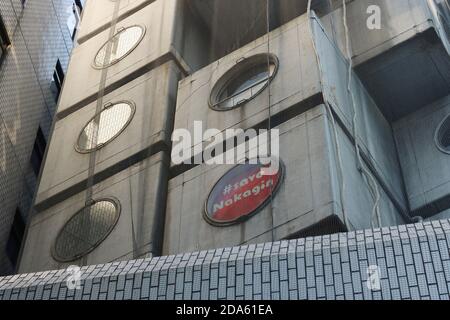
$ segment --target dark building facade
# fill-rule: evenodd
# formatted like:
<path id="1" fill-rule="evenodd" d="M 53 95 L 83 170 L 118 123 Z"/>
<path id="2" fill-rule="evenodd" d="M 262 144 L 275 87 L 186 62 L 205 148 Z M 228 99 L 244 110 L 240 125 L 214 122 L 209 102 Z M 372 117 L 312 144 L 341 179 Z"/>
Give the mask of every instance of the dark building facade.
<path id="1" fill-rule="evenodd" d="M 1 116 L 0 151 L 1 174 L 0 181 L 0 274 L 4 275 L 15 272 L 18 257 L 32 203 L 37 180 L 50 132 L 64 73 L 67 68 L 71 51 L 74 45 L 73 38 L 79 14 L 73 11 L 81 9 L 84 1 L 54 0 L 27 1 L 23 0 L 9 0 L 0 2 L 0 112 Z"/>

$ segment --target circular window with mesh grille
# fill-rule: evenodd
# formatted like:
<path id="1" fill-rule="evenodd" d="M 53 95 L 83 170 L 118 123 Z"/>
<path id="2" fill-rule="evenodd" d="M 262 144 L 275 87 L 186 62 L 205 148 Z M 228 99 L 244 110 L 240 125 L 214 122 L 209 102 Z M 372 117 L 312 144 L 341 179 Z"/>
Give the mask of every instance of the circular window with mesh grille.
<path id="1" fill-rule="evenodd" d="M 437 146 L 441 151 L 445 153 L 450 154 L 450 114 L 446 116 L 446 117 L 441 123 L 436 130 L 435 139 Z"/>
<path id="2" fill-rule="evenodd" d="M 117 33 L 100 48 L 96 55 L 94 59 L 93 67 L 97 69 L 103 69 L 115 64 L 121 60 L 133 51 L 139 44 L 143 38 L 145 34 L 145 27 L 138 25 L 128 27 L 119 29 Z"/>
<path id="3" fill-rule="evenodd" d="M 78 138 L 76 146 L 76 150 L 81 153 L 88 153 L 101 148 L 113 140 L 122 133 L 131 121 L 135 112 L 135 105 L 129 101 L 119 101 L 121 102 L 110 103 L 106 104 L 103 110 L 97 114 L 85 125 Z"/>
<path id="4" fill-rule="evenodd" d="M 104 241 L 114 228 L 120 216 L 120 204 L 118 200 L 110 198 L 94 200 L 90 205 L 86 206 L 77 212 L 63 227 L 57 236 L 53 250 L 53 255 L 56 260 L 63 262 L 68 262 L 76 260 L 84 256 L 94 250 L 100 243 Z"/>
<path id="5" fill-rule="evenodd" d="M 276 56 L 272 54 L 258 54 L 248 58 L 242 59 L 222 76 L 215 84 L 210 94 L 209 105 L 213 110 L 223 111 L 233 109 L 241 106 L 248 101 L 254 98 L 264 90 L 275 76 L 277 72 L 279 64 Z"/>

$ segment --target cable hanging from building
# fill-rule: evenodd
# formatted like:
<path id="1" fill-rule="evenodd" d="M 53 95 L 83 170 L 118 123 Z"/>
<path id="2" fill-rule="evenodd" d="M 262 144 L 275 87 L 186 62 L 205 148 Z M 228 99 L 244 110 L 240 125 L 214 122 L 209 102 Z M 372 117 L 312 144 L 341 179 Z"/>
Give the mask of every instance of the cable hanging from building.
<path id="1" fill-rule="evenodd" d="M 336 153 L 338 169 L 338 179 L 340 184 L 339 193 L 343 218 L 343 222 L 346 228 L 346 229 L 350 231 L 350 225 L 347 218 L 345 200 L 345 192 L 346 186 L 344 177 L 343 170 L 341 151 L 335 119 L 331 108 L 327 102 L 325 102 L 325 106 L 329 119 L 330 119 L 333 133 L 333 138 L 336 149 Z M 307 9 L 307 15 L 309 30 L 310 35 L 314 53 L 318 66 L 320 78 L 320 82 L 322 83 L 324 76 L 320 57 L 317 48 L 313 34 L 313 28 L 312 23 L 315 18 L 312 16 L 312 12 L 311 8 L 312 4 L 312 0 L 308 0 Z"/>
<path id="2" fill-rule="evenodd" d="M 373 221 L 376 217 L 378 227 L 382 227 L 380 212 L 379 210 L 380 194 L 377 182 L 371 173 L 363 166 L 360 153 L 360 149 L 358 141 L 358 120 L 354 94 L 352 89 L 353 71 L 353 64 L 352 53 L 347 17 L 347 9 L 346 0 L 342 0 L 343 8 L 343 14 L 342 18 L 344 27 L 346 55 L 345 55 L 348 65 L 347 88 L 353 113 L 352 122 L 352 126 L 356 159 L 356 163 L 358 171 L 365 176 L 369 191 L 374 201 L 370 223 L 374 228 Z"/>
<path id="3" fill-rule="evenodd" d="M 270 74 L 271 70 L 270 69 L 271 64 L 270 61 L 270 0 L 266 0 L 266 15 L 267 49 L 267 65 L 268 83 L 267 87 L 268 97 L 268 134 L 267 141 L 268 145 L 267 152 L 268 156 L 268 160 L 272 161 L 272 147 L 271 143 L 272 141 L 271 128 L 272 130 L 271 123 L 271 95 L 270 86 L 271 88 Z M 273 198 L 273 185 L 270 185 L 270 207 L 271 229 L 271 233 L 272 241 L 275 241 L 274 221 L 274 217 L 273 213 L 274 211 Z"/>
<path id="4" fill-rule="evenodd" d="M 101 75 L 94 118 L 93 119 L 92 141 L 93 145 L 97 145 L 98 139 L 98 134 L 100 123 L 101 111 L 103 107 L 103 98 L 105 94 L 105 89 L 108 72 L 108 68 L 103 68 L 101 71 Z M 87 215 L 90 219 L 90 211 L 94 203 L 93 194 L 93 186 L 95 182 L 96 152 L 96 147 L 89 155 L 89 163 L 86 189 L 85 204 L 85 210 L 89 210 Z M 121 0 L 116 0 L 113 5 L 113 12 L 108 39 L 112 39 L 115 33 L 118 20 Z M 113 46 L 112 41 L 108 41 L 106 47 L 104 58 L 104 65 L 107 65 L 111 57 Z M 89 231 L 92 228 L 90 220 L 89 219 L 86 227 Z M 84 266 L 87 262 L 87 256 L 82 257 L 82 263 Z"/>
<path id="5" fill-rule="evenodd" d="M 372 209 L 370 221 L 372 228 L 374 227 L 374 220 L 376 220 L 378 228 L 382 226 L 380 207 L 381 196 L 377 179 L 370 170 L 363 165 L 363 161 L 358 140 L 358 116 L 352 84 L 353 80 L 353 67 L 352 52 L 347 17 L 347 7 L 346 0 L 342 0 L 343 10 L 342 21 L 344 26 L 345 44 L 345 52 L 344 57 L 348 64 L 347 85 L 347 90 L 352 110 L 352 128 L 353 142 L 355 150 L 356 165 L 358 170 L 363 176 L 374 202 Z M 336 122 L 334 118 L 333 112 L 329 104 L 325 102 L 326 109 L 331 121 L 336 149 L 338 170 L 341 187 L 340 194 L 343 212 L 344 224 L 348 227 L 349 225 L 346 217 L 345 202 L 344 198 L 346 185 L 343 173 L 341 150 L 336 127 Z M 310 32 L 312 39 L 313 48 L 318 64 L 320 76 L 322 81 L 324 75 L 320 58 L 315 41 L 313 31 L 312 21 L 316 19 L 311 10 L 312 0 L 308 0 L 307 15 L 309 22 Z M 419 217 L 412 217 L 407 213 L 402 210 L 400 212 L 407 222 L 417 222 L 422 219 Z"/>

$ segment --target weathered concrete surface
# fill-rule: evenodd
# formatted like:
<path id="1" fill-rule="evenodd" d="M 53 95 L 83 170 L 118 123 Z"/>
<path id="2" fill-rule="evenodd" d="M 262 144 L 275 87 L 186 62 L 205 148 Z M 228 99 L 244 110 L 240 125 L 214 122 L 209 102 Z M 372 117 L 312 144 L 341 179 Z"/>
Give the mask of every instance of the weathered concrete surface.
<path id="1" fill-rule="evenodd" d="M 267 36 L 262 37 L 217 61 L 186 78 L 180 81 L 178 93 L 174 128 L 187 129 L 193 137 L 194 129 L 194 121 L 201 121 L 204 129 L 213 128 L 221 131 L 230 128 L 236 128 L 247 129 L 288 108 L 303 102 L 308 98 L 321 93 L 321 87 L 316 59 L 314 53 L 307 19 L 304 15 L 269 33 L 269 50 L 279 58 L 279 68 L 277 74 L 270 84 L 270 90 L 267 88 L 257 96 L 241 107 L 232 110 L 221 112 L 211 109 L 208 104 L 209 96 L 214 85 L 223 75 L 241 59 L 250 57 L 256 54 L 266 53 L 268 49 Z M 268 107 L 269 103 L 269 90 L 270 92 L 270 112 Z"/>
<path id="2" fill-rule="evenodd" d="M 423 108 L 416 112 L 400 120 L 394 124 L 395 135 L 399 152 L 400 161 L 406 186 L 406 189 L 411 210 L 423 209 L 423 214 L 426 216 L 437 212 L 431 208 L 426 208 L 427 205 L 432 205 L 438 200 L 450 196 L 450 155 L 439 150 L 434 140 L 436 130 L 445 117 L 450 114 L 450 96 L 443 99 Z M 447 201 L 447 207 L 436 208 L 441 210 L 447 209 L 449 205 Z"/>
<path id="3" fill-rule="evenodd" d="M 322 95 L 335 111 L 348 132 L 353 135 L 353 109 L 347 87 L 347 64 L 343 56 L 333 44 L 317 21 L 313 21 L 313 36 L 311 34 L 305 14 L 269 34 L 269 44 L 270 52 L 278 56 L 280 64 L 278 73 L 270 84 L 270 89 L 266 88 L 263 92 L 239 108 L 223 112 L 212 110 L 208 105 L 209 96 L 216 81 L 243 57 L 249 57 L 257 53 L 267 52 L 267 36 L 257 40 L 188 77 L 180 82 L 174 128 L 186 128 L 194 136 L 194 121 L 201 121 L 204 130 L 211 128 L 222 130 L 233 128 L 247 129 L 257 125 L 271 116 L 281 113 L 291 107 L 299 107 L 315 94 Z M 358 141 L 371 166 L 381 178 L 386 190 L 403 210 L 407 209 L 402 180 L 395 143 L 390 125 L 362 84 L 357 75 L 353 73 L 352 89 L 355 101 Z M 319 74 L 319 66 L 312 43 L 314 37 L 322 72 Z M 271 107 L 269 113 L 269 91 Z M 203 141 L 203 147 L 210 142 Z M 196 142 L 192 142 L 193 150 Z"/>
<path id="4" fill-rule="evenodd" d="M 202 216 L 204 202 L 215 183 L 233 165 L 200 165 L 170 180 L 166 216 L 164 248 L 163 254 L 167 255 L 185 252 L 251 243 L 257 243 L 282 239 L 291 236 L 318 223 L 325 223 L 324 219 L 334 217 L 337 221 L 335 228 L 338 229 L 343 220 L 339 192 L 341 186 L 337 179 L 337 164 L 334 154 L 334 144 L 330 130 L 330 124 L 325 113 L 324 105 L 312 109 L 280 125 L 280 158 L 285 163 L 286 176 L 277 193 L 273 198 L 273 202 L 247 221 L 238 225 L 227 227 L 215 227 L 207 223 Z M 345 207 L 350 229 L 370 228 L 373 202 L 366 184 L 356 167 L 354 151 L 352 144 L 341 131 L 338 131 L 343 157 L 343 173 L 346 180 Z M 402 223 L 402 219 L 386 195 L 382 191 L 380 204 L 383 226 Z M 321 229 L 315 231 L 320 235 Z"/>
<path id="5" fill-rule="evenodd" d="M 168 159 L 164 153 L 159 153 L 93 186 L 93 199 L 113 197 L 119 200 L 121 207 L 121 214 L 117 224 L 109 236 L 95 249 L 84 258 L 84 263 L 89 265 L 109 262 L 119 260 L 126 260 L 159 255 L 161 245 L 167 187 Z M 82 264 L 82 259 L 68 263 L 60 263 L 53 258 L 51 251 L 59 231 L 74 214 L 83 207 L 86 200 L 86 192 L 83 191 L 45 211 L 34 216 L 31 221 L 26 238 L 19 270 L 21 272 L 31 272 L 62 268 L 72 264 Z"/>
<path id="6" fill-rule="evenodd" d="M 77 35 L 77 42 L 80 43 L 84 42 L 101 31 L 109 27 L 113 17 L 115 5 L 114 1 L 108 0 L 87 0 L 82 13 L 82 18 Z M 151 3 L 156 1 L 154 0 L 127 0 L 125 1 L 121 0 L 119 4 L 119 9 L 117 17 L 118 21 L 122 20 Z"/>
<path id="7" fill-rule="evenodd" d="M 385 189 L 403 210 L 407 210 L 406 200 L 403 188 L 403 180 L 398 160 L 397 150 L 391 126 L 379 109 L 355 72 L 352 72 L 351 94 L 348 90 L 348 63 L 317 20 L 313 20 L 313 27 L 316 44 L 322 72 L 322 79 L 324 98 L 335 112 L 343 128 L 354 138 L 355 132 L 357 136 L 357 141 L 361 151 L 365 156 L 368 162 L 385 186 Z"/>
<path id="8" fill-rule="evenodd" d="M 358 65 L 371 59 L 382 53 L 387 51 L 428 29 L 432 27 L 431 14 L 428 8 L 426 1 L 420 0 L 400 0 L 396 1 L 386 0 L 377 0 L 376 2 L 369 0 L 347 1 L 347 20 L 349 31 L 349 37 L 351 40 L 354 64 Z M 346 52 L 345 34 L 345 30 L 343 22 L 343 8 L 341 6 L 328 14 L 320 17 L 322 23 L 329 34 L 342 52 Z M 381 16 L 381 29 L 368 30 L 367 23 L 372 21 L 373 11 L 368 12 L 368 8 L 372 5 L 376 5 L 380 8 Z"/>
<path id="9" fill-rule="evenodd" d="M 174 62 L 168 62 L 107 95 L 103 99 L 104 103 L 128 100 L 135 103 L 136 112 L 130 123 L 120 135 L 97 151 L 96 156 L 95 174 L 101 174 L 106 177 L 117 171 L 123 161 L 129 160 L 136 162 L 136 157 L 143 159 L 147 155 L 162 149 L 169 151 L 170 142 L 175 106 L 177 84 L 180 74 Z M 56 196 L 58 202 L 80 191 L 80 184 L 87 179 L 89 171 L 90 154 L 81 154 L 75 150 L 79 134 L 94 115 L 96 110 L 96 101 L 73 113 L 67 117 L 58 121 L 55 125 L 52 139 L 48 149 L 46 165 L 43 170 L 35 203 L 38 210 L 44 209 L 51 205 Z"/>
<path id="10" fill-rule="evenodd" d="M 70 90 L 63 90 L 59 103 L 57 118 L 63 118 L 87 104 L 96 100 L 101 86 L 102 72 L 106 72 L 106 79 L 103 85 L 106 94 L 127 83 L 133 79 L 171 60 L 177 63 L 181 70 L 186 73 L 189 68 L 184 62 L 177 50 L 182 48 L 174 44 L 175 37 L 180 37 L 176 33 L 182 26 L 177 26 L 175 22 L 179 14 L 176 0 L 156 1 L 117 23 L 116 30 L 135 25 L 145 26 L 146 31 L 142 40 L 136 48 L 124 58 L 117 63 L 104 70 L 95 69 L 92 65 L 98 50 L 107 42 L 110 33 L 109 29 L 98 34 L 75 48 L 72 54 L 71 60 L 65 80 L 65 86 L 70 86 Z"/>

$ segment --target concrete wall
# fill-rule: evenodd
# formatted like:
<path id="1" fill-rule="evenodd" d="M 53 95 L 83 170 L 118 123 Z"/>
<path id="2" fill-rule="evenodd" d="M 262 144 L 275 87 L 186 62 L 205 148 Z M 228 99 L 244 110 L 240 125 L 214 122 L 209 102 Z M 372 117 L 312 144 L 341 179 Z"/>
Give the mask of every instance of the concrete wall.
<path id="1" fill-rule="evenodd" d="M 437 34 L 427 2 L 422 0 L 400 0 L 396 1 L 382 0 L 376 1 L 361 0 L 348 2 L 347 18 L 351 51 L 354 65 L 357 73 L 374 100 L 388 121 L 394 122 L 427 105 L 450 94 L 450 59 L 442 41 Z M 341 52 L 346 52 L 345 31 L 343 20 L 343 11 L 341 7 L 320 19 L 330 38 L 339 47 Z M 379 7 L 380 24 L 379 29 L 370 30 L 366 22 L 372 20 L 374 12 L 366 13 L 370 5 Z"/>
<path id="2" fill-rule="evenodd" d="M 431 217 L 426 219 L 428 221 L 435 221 L 444 219 L 448 219 L 450 216 L 450 209 L 448 209 L 443 211 Z"/>
<path id="3" fill-rule="evenodd" d="M 185 0 L 166 0 L 162 1 L 154 0 L 122 0 L 117 15 L 117 21 L 121 21 L 150 4 L 157 2 L 166 3 L 163 5 L 175 8 L 175 15 L 169 23 L 173 23 L 172 28 L 174 28 L 168 36 L 172 38 L 172 53 L 177 55 L 181 63 L 181 56 L 187 71 L 195 70 L 209 63 L 210 55 L 209 37 L 200 20 L 192 12 L 191 8 Z M 77 37 L 77 42 L 81 44 L 110 27 L 114 12 L 114 2 L 109 0 L 91 0 L 87 2 Z M 159 21 L 162 24 L 168 22 Z"/>
<path id="4" fill-rule="evenodd" d="M 210 45 L 208 49 L 211 55 L 211 59 L 215 61 L 227 55 L 238 48 L 242 47 L 254 40 L 266 34 L 268 25 L 271 31 L 306 12 L 308 0 L 283 0 L 269 1 L 269 7 L 266 1 L 216 0 L 184 0 L 192 10 L 197 19 L 202 21 L 203 25 L 202 32 L 210 36 Z M 327 0 L 316 0 L 312 2 L 313 9 L 323 9 L 324 5 Z M 269 11 L 266 16 L 268 7 Z"/>
<path id="5" fill-rule="evenodd" d="M 80 43 L 84 42 L 96 34 L 108 28 L 110 25 L 114 15 L 115 1 L 107 0 L 87 0 L 82 17 L 77 36 L 77 42 Z M 120 1 L 117 16 L 118 21 L 122 20 L 137 11 L 156 0 L 127 0 L 125 1 Z"/>
<path id="6" fill-rule="evenodd" d="M 267 36 L 258 39 L 180 81 L 178 93 L 174 128 L 186 129 L 193 135 L 194 121 L 201 121 L 205 129 L 212 128 L 223 130 L 230 128 L 236 128 L 247 129 L 286 109 L 302 102 L 314 95 L 322 93 L 318 70 L 306 17 L 304 15 L 269 33 L 269 42 L 270 52 L 276 55 L 279 60 L 279 68 L 277 74 L 270 84 L 270 112 L 268 107 L 269 100 L 267 88 L 257 96 L 240 107 L 232 110 L 221 112 L 212 109 L 207 105 L 211 91 L 216 82 L 231 68 L 243 58 L 248 58 L 256 54 L 268 52 Z"/>
<path id="7" fill-rule="evenodd" d="M 51 253 L 52 247 L 59 231 L 74 214 L 83 207 L 86 199 L 86 191 L 81 192 L 72 197 L 33 217 L 30 224 L 19 271 L 24 272 L 40 271 L 66 267 L 71 264 L 83 264 L 88 265 L 121 260 L 135 259 L 141 257 L 149 257 L 160 254 L 160 250 L 164 220 L 165 202 L 167 187 L 168 159 L 163 153 L 159 153 L 93 186 L 93 199 L 108 197 L 113 197 L 119 200 L 121 207 L 121 213 L 118 223 L 106 239 L 95 249 L 81 260 L 68 263 L 61 263 L 54 260 Z"/>
<path id="8" fill-rule="evenodd" d="M 436 129 L 445 117 L 450 114 L 450 96 L 423 108 L 411 115 L 394 123 L 395 134 L 410 207 L 413 210 L 423 209 L 422 215 L 426 216 L 449 207 L 444 207 L 435 209 L 428 207 L 437 201 L 450 195 L 450 155 L 442 152 L 438 149 L 434 140 Z"/>
<path id="9" fill-rule="evenodd" d="M 375 198 L 370 192 L 369 185 L 370 181 L 357 170 L 356 157 L 354 145 L 344 133 L 340 127 L 337 127 L 338 137 L 342 160 L 342 167 L 345 186 L 344 193 L 344 206 L 350 226 L 350 230 L 360 230 L 379 226 L 377 219 L 373 211 L 375 202 Z M 406 222 L 402 216 L 397 206 L 393 203 L 392 199 L 382 187 L 378 181 L 377 186 L 380 197 L 379 206 L 381 227 L 400 225 Z M 338 160 L 334 152 L 333 157 L 333 163 L 337 166 Z M 335 197 L 339 200 L 339 189 L 335 188 Z M 369 169 L 366 163 L 362 162 L 363 167 L 367 170 Z M 341 189 L 341 183 L 337 186 Z"/>
<path id="10" fill-rule="evenodd" d="M 207 223 L 202 216 L 205 201 L 212 188 L 219 178 L 234 166 L 232 165 L 205 165 L 198 166 L 170 180 L 166 216 L 164 248 L 163 254 L 167 255 L 248 243 L 266 242 L 283 238 L 312 225 L 338 212 L 336 201 L 333 194 L 334 185 L 332 176 L 331 149 L 328 129 L 325 118 L 323 105 L 302 114 L 280 126 L 280 158 L 285 166 L 285 177 L 277 193 L 270 204 L 246 222 L 228 227 L 215 227 Z M 275 236 L 272 240 L 272 216 Z"/>
<path id="11" fill-rule="evenodd" d="M 178 13 L 177 0 L 163 1 L 159 0 L 152 3 L 130 16 L 118 22 L 115 29 L 136 25 L 141 25 L 147 29 L 141 42 L 130 54 L 120 61 L 106 69 L 100 70 L 93 68 L 92 64 L 98 51 L 109 38 L 110 30 L 108 29 L 96 35 L 75 48 L 72 54 L 71 62 L 66 77 L 66 83 L 70 83 L 70 90 L 63 90 L 58 109 L 58 117 L 62 118 L 86 104 L 96 100 L 103 74 L 106 78 L 104 85 L 106 94 L 125 84 L 134 78 L 170 60 L 175 61 L 184 72 L 188 72 L 189 68 L 184 62 L 178 51 L 180 47 L 172 42 L 175 36 Z"/>
<path id="12" fill-rule="evenodd" d="M 355 120 L 358 144 L 368 163 L 386 186 L 386 192 L 391 193 L 393 198 L 405 211 L 407 208 L 402 175 L 397 156 L 397 150 L 391 126 L 376 105 L 356 74 L 352 72 L 351 94 L 347 91 L 348 78 L 348 63 L 325 32 L 320 24 L 315 19 L 313 23 L 315 40 L 321 66 L 323 90 L 325 99 L 331 106 L 336 113 L 341 125 L 353 137 L 355 133 L 353 129 L 353 116 L 356 111 Z M 352 94 L 353 96 L 354 106 L 352 106 Z"/>
<path id="13" fill-rule="evenodd" d="M 347 132 L 353 134 L 352 125 L 353 113 L 347 86 L 347 63 L 341 54 L 324 32 L 319 23 L 314 21 L 314 36 L 323 73 L 320 75 L 305 14 L 270 33 L 270 52 L 278 56 L 280 64 L 278 73 L 270 84 L 270 100 L 271 106 L 270 114 L 268 109 L 269 93 L 267 89 L 240 108 L 224 112 L 218 112 L 208 107 L 209 96 L 216 81 L 235 64 L 238 59 L 267 51 L 267 37 L 262 37 L 181 81 L 179 87 L 174 128 L 187 128 L 193 136 L 194 121 L 202 121 L 203 127 L 224 130 L 228 128 L 250 128 L 260 123 L 269 117 L 296 105 L 301 105 L 308 98 L 323 91 L 324 98 L 335 110 Z M 403 210 L 407 208 L 403 188 L 403 183 L 391 126 L 379 110 L 355 73 L 353 73 L 352 88 L 357 112 L 358 142 L 369 163 L 380 177 L 388 192 Z"/>
<path id="14" fill-rule="evenodd" d="M 432 28 L 431 14 L 428 8 L 426 1 L 420 0 L 379 0 L 375 1 L 367 0 L 347 1 L 347 19 L 353 54 L 353 59 L 356 66 L 367 61 L 384 52 L 388 51 L 395 46 L 404 42 L 427 29 Z M 327 32 L 332 38 L 333 42 L 338 44 L 341 52 L 346 52 L 345 47 L 345 34 L 343 20 L 343 9 L 341 7 L 320 18 Z M 380 8 L 381 18 L 381 28 L 372 30 L 367 29 L 367 21 L 373 12 L 367 14 L 367 10 L 370 5 L 375 5 Z"/>
<path id="15" fill-rule="evenodd" d="M 317 227 L 314 232 L 318 234 L 337 232 L 341 227 L 343 219 L 339 193 L 341 186 L 337 179 L 337 163 L 334 157 L 334 144 L 330 129 L 330 124 L 325 113 L 325 108 L 322 104 L 280 125 L 280 158 L 285 163 L 286 176 L 277 193 L 273 198 L 273 202 L 246 222 L 228 227 L 216 227 L 207 223 L 202 216 L 207 196 L 218 179 L 233 166 L 229 165 L 212 166 L 204 164 L 196 167 L 170 180 L 166 216 L 164 248 L 163 254 L 167 255 L 185 252 L 252 243 L 268 242 L 293 236 L 313 226 Z M 356 169 L 354 150 L 350 141 L 339 130 L 347 188 L 345 196 L 345 207 L 350 229 L 370 228 L 373 201 L 360 173 Z M 387 196 L 382 193 L 380 203 L 383 225 L 394 225 L 402 222 L 401 217 Z M 335 224 L 334 228 L 327 225 L 332 218 Z"/>
<path id="16" fill-rule="evenodd" d="M 96 156 L 95 174 L 106 177 L 128 165 L 123 162 L 129 160 L 130 164 L 149 155 L 161 150 L 169 151 L 171 133 L 174 115 L 177 86 L 180 73 L 174 62 L 168 62 L 119 88 L 103 98 L 104 103 L 126 100 L 135 103 L 136 111 L 130 123 L 120 135 L 97 151 Z M 53 136 L 47 155 L 47 160 L 42 175 L 35 203 L 36 209 L 41 210 L 47 208 L 58 201 L 61 201 L 85 188 L 90 164 L 90 154 L 80 153 L 75 150 L 79 135 L 85 126 L 96 113 L 96 101 L 58 121 L 55 125 Z"/>

